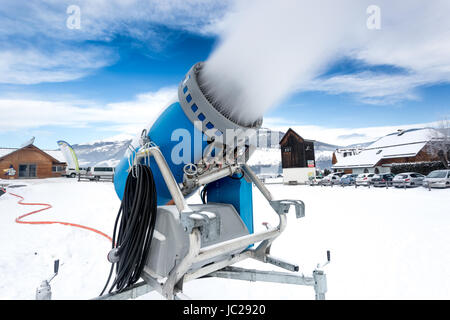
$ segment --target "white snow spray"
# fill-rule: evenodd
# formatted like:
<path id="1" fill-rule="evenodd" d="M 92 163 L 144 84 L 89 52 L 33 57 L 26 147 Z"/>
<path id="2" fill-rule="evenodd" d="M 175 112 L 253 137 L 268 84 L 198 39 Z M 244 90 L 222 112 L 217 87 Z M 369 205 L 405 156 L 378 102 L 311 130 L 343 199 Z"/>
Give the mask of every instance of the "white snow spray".
<path id="1" fill-rule="evenodd" d="M 296 0 L 251 0 L 237 3 L 234 11 L 225 19 L 225 26 L 218 45 L 206 62 L 200 76 L 204 93 L 213 98 L 217 105 L 226 116 L 235 121 L 248 126 L 260 118 L 270 108 L 278 104 L 292 92 L 322 72 L 331 61 L 338 58 L 345 45 L 348 51 L 348 43 L 353 43 L 362 29 L 366 28 L 366 10 L 365 1 L 343 0 L 316 0 L 312 1 Z"/>

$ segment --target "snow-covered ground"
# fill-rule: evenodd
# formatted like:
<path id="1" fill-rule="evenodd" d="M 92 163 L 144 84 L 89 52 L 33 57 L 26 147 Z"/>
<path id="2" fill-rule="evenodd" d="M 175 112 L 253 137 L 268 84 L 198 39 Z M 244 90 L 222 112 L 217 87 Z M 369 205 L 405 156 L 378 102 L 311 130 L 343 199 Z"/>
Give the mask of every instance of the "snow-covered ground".
<path id="1" fill-rule="evenodd" d="M 450 189 L 429 191 L 423 188 L 409 189 L 318 187 L 267 184 L 276 198 L 301 199 L 306 203 L 306 217 L 296 221 L 294 211 L 289 214 L 287 230 L 273 243 L 272 254 L 299 264 L 302 272 L 309 276 L 317 263 L 325 261 L 326 250 L 331 250 L 332 261 L 325 269 L 328 279 L 327 299 L 450 299 Z M 34 299 L 36 287 L 52 273 L 53 260 L 60 259 L 61 267 L 58 275 L 52 282 L 53 299 L 88 299 L 98 295 L 106 280 L 110 266 L 105 257 L 111 245 L 106 238 L 86 230 L 60 225 L 24 225 L 13 222 L 16 217 L 35 208 L 18 205 L 16 197 L 6 194 L 0 197 L 0 299 Z M 78 182 L 74 179 L 57 179 L 14 181 L 28 186 L 9 190 L 23 196 L 26 202 L 43 202 L 52 204 L 53 208 L 29 217 L 24 220 L 56 220 L 84 224 L 111 235 L 114 221 L 120 203 L 114 192 L 113 185 L 107 182 Z M 188 296 L 198 299 L 313 299 L 313 289 L 309 287 L 219 279 L 201 279 L 186 283 L 184 290 Z M 262 222 L 277 223 L 276 215 L 255 188 L 254 199 L 256 229 L 263 229 Z M 278 270 L 273 266 L 247 260 L 237 264 L 243 267 Z M 155 292 L 142 298 L 161 298 Z M 196 194 L 188 202 L 198 202 L 199 198 Z"/>

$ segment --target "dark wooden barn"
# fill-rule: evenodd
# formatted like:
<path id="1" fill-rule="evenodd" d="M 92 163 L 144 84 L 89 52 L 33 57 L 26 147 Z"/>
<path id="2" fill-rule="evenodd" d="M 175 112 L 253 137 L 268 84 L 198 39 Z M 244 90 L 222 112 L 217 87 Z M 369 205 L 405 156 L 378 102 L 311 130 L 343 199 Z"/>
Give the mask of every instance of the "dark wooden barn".
<path id="1" fill-rule="evenodd" d="M 314 141 L 310 140 L 304 139 L 293 130 L 290 128 L 283 137 L 280 142 L 281 153 L 282 167 L 283 169 L 288 168 L 308 168 L 315 167 Z"/>

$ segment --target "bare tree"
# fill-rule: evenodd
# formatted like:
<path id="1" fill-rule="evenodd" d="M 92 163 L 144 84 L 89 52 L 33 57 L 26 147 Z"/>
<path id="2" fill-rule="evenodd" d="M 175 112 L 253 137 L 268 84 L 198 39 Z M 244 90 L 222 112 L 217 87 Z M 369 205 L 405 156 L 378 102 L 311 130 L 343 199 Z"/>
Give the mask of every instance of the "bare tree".
<path id="1" fill-rule="evenodd" d="M 439 121 L 437 126 L 432 138 L 432 146 L 433 150 L 447 169 L 449 168 L 450 158 L 450 120 L 446 117 Z"/>

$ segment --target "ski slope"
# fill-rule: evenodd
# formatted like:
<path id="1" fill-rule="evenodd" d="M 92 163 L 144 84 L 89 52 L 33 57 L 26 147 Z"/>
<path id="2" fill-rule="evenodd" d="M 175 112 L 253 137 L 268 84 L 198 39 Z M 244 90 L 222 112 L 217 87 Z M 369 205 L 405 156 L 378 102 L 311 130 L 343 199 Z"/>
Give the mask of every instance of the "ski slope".
<path id="1" fill-rule="evenodd" d="M 301 199 L 306 203 L 306 217 L 296 220 L 294 211 L 289 214 L 287 230 L 272 244 L 272 255 L 300 264 L 300 272 L 310 275 L 317 263 L 324 262 L 327 250 L 331 250 L 332 261 L 325 269 L 328 279 L 328 299 L 450 299 L 450 189 L 429 191 L 423 188 L 410 189 L 360 188 L 289 186 L 269 183 L 268 187 L 276 198 Z M 51 276 L 54 259 L 60 259 L 60 272 L 51 283 L 53 299 L 89 299 L 99 294 L 106 280 L 110 266 L 105 257 L 111 245 L 106 238 L 86 230 L 60 225 L 22 225 L 14 222 L 15 218 L 29 211 L 37 209 L 18 205 L 16 197 L 6 194 L 0 197 L 0 299 L 34 299 L 36 289 L 41 281 Z M 78 182 L 74 179 L 56 178 L 37 180 L 20 180 L 13 183 L 27 186 L 8 190 L 24 197 L 26 202 L 50 203 L 52 208 L 23 219 L 28 221 L 47 220 L 58 220 L 86 225 L 111 235 L 114 222 L 120 203 L 114 192 L 113 184 L 106 182 Z M 314 290 L 310 287 L 220 279 L 199 279 L 185 284 L 184 292 L 194 299 L 314 299 Z M 254 194 L 255 229 L 263 229 L 262 221 L 277 225 L 277 216 L 255 188 Z M 280 270 L 273 266 L 247 260 L 236 265 L 267 270 Z M 157 293 L 149 293 L 140 299 L 161 299 Z M 200 202 L 196 194 L 188 202 Z M 2 180 L 0 184 L 13 182 Z"/>

